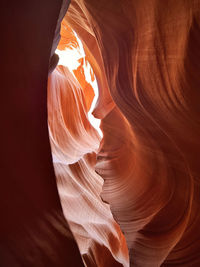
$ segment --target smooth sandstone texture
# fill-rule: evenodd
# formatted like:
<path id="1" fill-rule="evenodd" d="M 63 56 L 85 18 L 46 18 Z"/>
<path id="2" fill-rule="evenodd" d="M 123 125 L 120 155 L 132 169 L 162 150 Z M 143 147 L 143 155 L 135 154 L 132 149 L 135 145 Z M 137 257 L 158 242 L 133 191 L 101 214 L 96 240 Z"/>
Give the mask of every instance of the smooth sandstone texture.
<path id="1" fill-rule="evenodd" d="M 125 239 L 119 227 L 112 216 L 109 206 L 103 202 L 100 196 L 102 190 L 103 180 L 95 171 L 96 155 L 100 142 L 100 137 L 97 132 L 91 125 L 88 119 L 86 102 L 80 85 L 67 68 L 59 65 L 49 78 L 48 87 L 48 119 L 50 139 L 54 166 L 57 179 L 57 184 L 63 210 L 67 220 L 78 244 L 80 251 L 87 266 L 128 266 L 128 252 Z"/>
<path id="2" fill-rule="evenodd" d="M 80 69 L 75 72 L 77 81 L 66 68 L 60 66 L 49 76 L 48 89 L 48 126 L 47 122 L 47 99 L 46 89 L 51 50 L 62 2 L 49 0 L 40 1 L 2 2 L 1 9 L 2 40 L 1 45 L 1 125 L 1 158 L 0 215 L 0 266 L 83 266 L 82 258 L 86 266 L 133 266 L 146 267 L 171 266 L 196 267 L 200 266 L 199 195 L 199 172 L 200 128 L 199 123 L 200 111 L 199 107 L 200 67 L 199 32 L 200 0 L 99 0 L 73 0 L 63 22 L 76 31 L 84 46 L 86 57 L 93 69 L 99 86 L 99 98 L 93 114 L 102 120 L 101 128 L 104 135 L 102 140 L 89 122 L 87 114 L 93 97 L 92 88 L 88 88 Z M 65 47 L 70 40 L 63 31 L 64 40 L 60 45 Z M 56 175 L 55 179 L 51 157 L 49 139 L 51 143 L 52 157 Z"/>
<path id="3" fill-rule="evenodd" d="M 97 78 L 100 92 L 98 102 L 94 111 L 95 115 L 103 120 L 101 127 L 104 135 L 97 156 L 96 171 L 104 180 L 102 198 L 109 203 L 114 217 L 119 224 L 125 236 L 129 250 L 130 266 L 199 266 L 200 262 L 199 253 L 200 249 L 199 212 L 199 150 L 200 146 L 199 137 L 200 132 L 199 121 L 200 114 L 199 103 L 200 68 L 199 35 L 199 29 L 200 1 L 191 0 L 165 1 L 152 0 L 148 1 L 113 1 L 72 0 L 70 7 L 65 19 L 76 32 L 84 44 L 86 54 Z"/>

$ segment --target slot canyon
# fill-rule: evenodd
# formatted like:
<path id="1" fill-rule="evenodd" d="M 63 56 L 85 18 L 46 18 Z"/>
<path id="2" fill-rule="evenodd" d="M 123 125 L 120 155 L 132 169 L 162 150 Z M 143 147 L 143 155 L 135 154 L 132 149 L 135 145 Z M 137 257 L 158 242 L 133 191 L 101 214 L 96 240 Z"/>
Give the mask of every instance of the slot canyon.
<path id="1" fill-rule="evenodd" d="M 0 107 L 1 125 L 1 135 L 0 236 L 0 267 L 80 267 L 157 267 L 161 266 L 200 267 L 200 180 L 200 165 L 199 161 L 200 145 L 200 0 L 36 0 L 32 1 L 22 0 L 20 1 L 3 1 L 1 5 L 1 103 Z"/>

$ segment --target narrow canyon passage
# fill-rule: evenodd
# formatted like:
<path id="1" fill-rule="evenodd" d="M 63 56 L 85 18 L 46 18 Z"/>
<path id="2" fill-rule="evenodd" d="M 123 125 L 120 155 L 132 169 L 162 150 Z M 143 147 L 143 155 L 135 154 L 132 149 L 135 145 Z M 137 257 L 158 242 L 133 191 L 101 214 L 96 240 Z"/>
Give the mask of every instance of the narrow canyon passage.
<path id="1" fill-rule="evenodd" d="M 0 136 L 1 142 L 0 165 L 1 176 L 0 183 L 0 267 L 83 267 L 156 267 L 163 266 L 200 267 L 200 261 L 200 178 L 199 154 L 200 150 L 200 90 L 200 0 L 42 0 L 22 1 L 3 1 L 0 8 L 1 42 L 1 82 L 0 115 L 1 125 Z"/>

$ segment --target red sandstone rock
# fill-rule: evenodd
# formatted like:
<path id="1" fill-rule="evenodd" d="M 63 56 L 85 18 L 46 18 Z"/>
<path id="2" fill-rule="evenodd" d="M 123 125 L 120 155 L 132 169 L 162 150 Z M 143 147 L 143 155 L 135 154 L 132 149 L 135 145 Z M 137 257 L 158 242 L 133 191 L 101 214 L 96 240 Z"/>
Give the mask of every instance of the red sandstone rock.
<path id="1" fill-rule="evenodd" d="M 86 54 L 91 55 L 87 58 L 93 67 L 99 85 L 100 95 L 96 113 L 102 120 L 102 129 L 104 136 L 97 159 L 96 170 L 104 179 L 102 197 L 110 204 L 112 213 L 123 231 L 126 238 L 129 250 L 131 266 L 169 266 L 173 265 L 190 266 L 199 266 L 200 262 L 199 252 L 200 248 L 198 223 L 200 219 L 198 214 L 199 202 L 199 167 L 198 158 L 200 145 L 199 140 L 199 112 L 200 59 L 199 46 L 199 28 L 200 2 L 196 1 L 113 1 L 73 0 L 68 13 L 65 19 L 77 33 L 86 48 Z"/>

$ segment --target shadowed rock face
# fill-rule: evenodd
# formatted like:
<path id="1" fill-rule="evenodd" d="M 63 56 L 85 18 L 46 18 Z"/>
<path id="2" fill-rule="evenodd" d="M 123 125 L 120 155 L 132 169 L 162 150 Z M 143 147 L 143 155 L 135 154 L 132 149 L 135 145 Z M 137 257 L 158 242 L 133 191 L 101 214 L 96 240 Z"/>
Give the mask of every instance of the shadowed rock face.
<path id="1" fill-rule="evenodd" d="M 1 143 L 0 168 L 1 173 L 0 186 L 0 266 L 4 267 L 33 266 L 83 266 L 78 248 L 63 214 L 56 186 L 56 182 L 52 163 L 47 124 L 47 82 L 51 48 L 54 39 L 56 26 L 61 6 L 61 1 L 46 0 L 42 1 L 23 1 L 1 1 L 0 15 L 1 35 L 1 72 L 1 88 L 0 109 L 1 129 L 0 133 Z"/>

